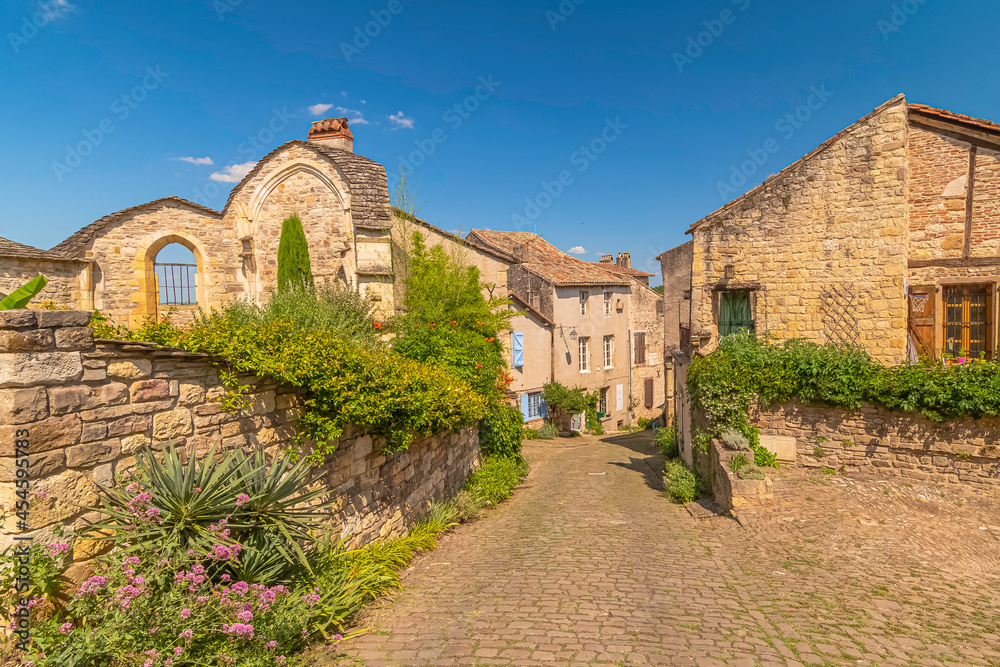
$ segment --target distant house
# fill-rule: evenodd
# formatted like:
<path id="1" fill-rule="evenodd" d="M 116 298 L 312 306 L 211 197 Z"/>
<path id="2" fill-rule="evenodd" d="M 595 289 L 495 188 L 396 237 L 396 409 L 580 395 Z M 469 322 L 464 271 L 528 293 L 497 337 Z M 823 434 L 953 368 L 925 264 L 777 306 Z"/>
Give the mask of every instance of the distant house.
<path id="1" fill-rule="evenodd" d="M 570 388 L 579 387 L 600 395 L 599 409 L 606 428 L 614 429 L 632 423 L 633 417 L 656 418 L 662 416 L 665 408 L 661 313 L 663 301 L 647 285 L 650 274 L 630 268 L 627 253 L 621 254 L 621 264 L 584 262 L 556 248 L 535 233 L 472 229 L 466 238 L 469 242 L 501 252 L 514 258 L 507 272 L 508 290 L 523 307 L 532 310 L 552 323 L 551 378 Z"/>
<path id="2" fill-rule="evenodd" d="M 898 95 L 755 188 L 690 226 L 691 242 L 660 256 L 668 323 L 664 340 L 678 342 L 676 390 L 682 391 L 685 359 L 712 350 L 723 336 L 749 330 L 781 340 L 793 338 L 857 345 L 885 364 L 894 364 L 919 358 L 992 358 L 997 344 L 995 317 L 1000 269 L 1000 124 L 913 103 Z"/>

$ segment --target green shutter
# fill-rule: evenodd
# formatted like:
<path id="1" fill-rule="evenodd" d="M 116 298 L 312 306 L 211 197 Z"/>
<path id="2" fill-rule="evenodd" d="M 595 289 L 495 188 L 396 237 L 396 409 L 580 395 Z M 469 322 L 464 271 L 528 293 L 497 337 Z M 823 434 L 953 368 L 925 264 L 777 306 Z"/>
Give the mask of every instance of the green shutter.
<path id="1" fill-rule="evenodd" d="M 720 338 L 730 334 L 740 332 L 745 333 L 754 331 L 754 324 L 751 303 L 751 293 L 747 291 L 725 291 L 720 293 L 719 322 L 719 334 Z"/>

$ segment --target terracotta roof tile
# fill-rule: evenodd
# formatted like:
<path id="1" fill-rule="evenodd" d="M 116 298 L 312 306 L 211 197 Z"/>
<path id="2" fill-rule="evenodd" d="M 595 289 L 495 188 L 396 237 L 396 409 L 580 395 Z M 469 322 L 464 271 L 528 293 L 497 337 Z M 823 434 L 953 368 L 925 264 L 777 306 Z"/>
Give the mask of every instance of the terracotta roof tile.
<path id="1" fill-rule="evenodd" d="M 474 229 L 466 236 L 517 258 L 516 247 L 522 253 L 521 262 L 530 271 L 556 285 L 564 286 L 579 285 L 630 285 L 629 279 L 605 269 L 594 263 L 585 262 L 569 255 L 550 244 L 535 233 Z"/>
<path id="2" fill-rule="evenodd" d="M 977 118 L 967 115 L 919 104 L 908 104 L 909 111 L 920 116 L 925 116 L 948 122 L 956 123 L 962 125 L 994 133 L 1000 134 L 1000 124 L 987 120 Z"/>
<path id="3" fill-rule="evenodd" d="M 611 272 L 629 276 L 640 277 L 652 277 L 654 274 L 646 272 L 641 270 L 628 267 L 622 267 L 614 263 L 602 262 L 595 263 L 589 263 L 598 267 Z"/>

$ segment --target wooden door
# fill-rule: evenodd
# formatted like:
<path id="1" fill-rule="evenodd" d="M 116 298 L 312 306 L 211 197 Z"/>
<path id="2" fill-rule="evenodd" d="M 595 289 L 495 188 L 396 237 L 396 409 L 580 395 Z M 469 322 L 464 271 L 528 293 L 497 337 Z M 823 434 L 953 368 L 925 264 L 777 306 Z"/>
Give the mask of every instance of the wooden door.
<path id="1" fill-rule="evenodd" d="M 935 331 L 935 313 L 936 287 L 932 286 L 911 286 L 908 294 L 909 331 L 917 350 L 919 356 L 934 359 L 939 357 L 934 341 Z"/>

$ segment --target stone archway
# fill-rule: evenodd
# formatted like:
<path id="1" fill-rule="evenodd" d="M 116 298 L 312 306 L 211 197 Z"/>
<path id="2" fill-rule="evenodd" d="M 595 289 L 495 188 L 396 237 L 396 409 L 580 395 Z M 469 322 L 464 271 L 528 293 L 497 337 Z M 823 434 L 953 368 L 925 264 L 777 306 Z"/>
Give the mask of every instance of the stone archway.
<path id="1" fill-rule="evenodd" d="M 158 320 L 162 315 L 159 311 L 159 298 L 155 268 L 155 261 L 160 250 L 171 244 L 179 244 L 190 250 L 194 257 L 197 267 L 195 278 L 195 299 L 198 307 L 208 308 L 207 289 L 209 282 L 206 271 L 207 250 L 200 241 L 178 231 L 168 230 L 150 236 L 143 240 L 137 252 L 135 267 L 135 279 L 138 289 L 134 297 L 136 304 L 129 322 L 131 327 L 140 327 L 145 319 L 151 317 Z"/>

